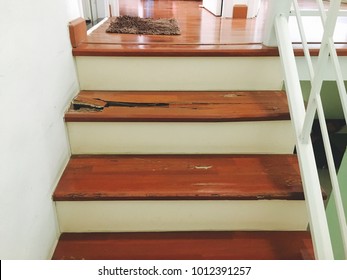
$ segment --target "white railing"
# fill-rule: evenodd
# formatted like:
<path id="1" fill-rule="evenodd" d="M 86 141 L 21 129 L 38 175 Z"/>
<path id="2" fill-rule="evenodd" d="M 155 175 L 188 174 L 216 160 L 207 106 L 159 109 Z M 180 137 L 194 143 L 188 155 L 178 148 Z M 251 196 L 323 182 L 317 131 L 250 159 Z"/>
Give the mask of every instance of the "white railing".
<path id="1" fill-rule="evenodd" d="M 308 43 L 306 39 L 302 14 L 313 14 L 313 11 L 301 13 L 297 0 L 269 0 L 268 17 L 265 28 L 264 44 L 270 46 L 278 46 L 281 59 L 291 116 L 296 138 L 296 144 L 309 218 L 311 232 L 314 245 L 316 259 L 334 259 L 329 231 L 314 154 L 310 136 L 315 116 L 317 112 L 321 129 L 332 186 L 332 194 L 336 202 L 337 217 L 340 227 L 345 256 L 347 259 L 347 227 L 345 213 L 332 152 L 322 103 L 320 94 L 323 82 L 324 69 L 330 59 L 335 69 L 335 75 L 345 119 L 347 122 L 347 96 L 341 69 L 334 44 L 333 37 L 338 15 L 340 14 L 341 0 L 332 0 L 327 14 L 322 1 L 317 0 L 318 9 L 315 13 L 320 16 L 324 29 L 317 63 L 313 65 L 310 54 Z M 311 90 L 307 109 L 305 109 L 296 62 L 291 40 L 288 19 L 289 15 L 295 15 L 300 33 L 311 82 Z M 292 6 L 295 11 L 290 11 Z"/>

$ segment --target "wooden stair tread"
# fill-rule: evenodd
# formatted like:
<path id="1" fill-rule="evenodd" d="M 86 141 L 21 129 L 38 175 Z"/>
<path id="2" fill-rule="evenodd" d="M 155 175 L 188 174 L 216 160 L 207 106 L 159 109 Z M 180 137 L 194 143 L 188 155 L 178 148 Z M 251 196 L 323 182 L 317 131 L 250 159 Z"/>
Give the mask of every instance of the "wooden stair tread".
<path id="1" fill-rule="evenodd" d="M 198 260 L 202 259 L 211 260 L 287 260 L 314 259 L 313 248 L 310 233 L 302 231 L 284 231 L 278 232 L 274 231 L 248 232 L 175 232 L 153 233 L 63 233 L 60 238 L 52 259 L 57 260 L 67 259 L 104 260 Z"/>
<path id="2" fill-rule="evenodd" d="M 72 156 L 54 193 L 54 200 L 58 201 L 81 200 L 245 200 L 268 199 L 302 200 L 304 198 L 296 155 L 150 155 L 110 155 L 100 156 Z"/>
<path id="3" fill-rule="evenodd" d="M 92 43 L 84 42 L 72 50 L 74 56 L 141 56 L 168 57 L 177 57 L 175 56 L 184 57 L 233 57 L 246 57 L 269 56 L 279 56 L 278 47 L 267 47 L 260 43 L 244 44 L 235 44 L 227 45 L 209 44 L 205 45 L 197 44 L 185 44 L 181 45 L 177 44 L 168 44 L 156 43 L 146 44 L 136 43 L 118 44 L 96 43 Z"/>
<path id="4" fill-rule="evenodd" d="M 118 121 L 141 122 L 162 122 L 166 121 L 177 122 L 215 122 L 238 121 L 269 120 L 289 120 L 289 115 L 288 106 L 285 92 L 281 91 L 222 91 L 218 92 L 206 91 L 169 91 L 165 92 L 133 91 L 81 91 L 75 99 L 72 106 L 65 115 L 66 122 L 114 122 Z"/>
<path id="5" fill-rule="evenodd" d="M 115 57 L 119 56 L 124 57 L 124 56 L 139 57 L 143 56 L 162 57 L 261 57 L 279 56 L 279 52 L 277 47 L 269 47 L 265 46 L 261 43 L 222 45 L 214 44 L 210 45 L 190 44 L 179 45 L 175 44 L 163 44 L 157 43 L 145 44 L 137 43 L 119 44 L 97 43 L 92 43 L 84 42 L 72 50 L 73 56 L 100 56 L 104 57 L 106 56 Z M 347 56 L 347 44 L 343 42 L 335 42 L 336 51 L 339 56 Z M 299 42 L 293 42 L 293 45 L 295 56 L 304 56 L 303 45 Z M 311 56 L 318 56 L 321 45 L 318 43 L 310 43 L 309 46 Z"/>

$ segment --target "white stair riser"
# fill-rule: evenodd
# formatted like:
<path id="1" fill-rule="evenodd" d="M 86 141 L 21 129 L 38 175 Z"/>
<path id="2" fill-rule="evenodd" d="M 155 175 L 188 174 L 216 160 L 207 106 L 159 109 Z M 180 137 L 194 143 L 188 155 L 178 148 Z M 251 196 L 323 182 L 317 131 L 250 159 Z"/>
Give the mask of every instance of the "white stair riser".
<path id="1" fill-rule="evenodd" d="M 99 57 L 81 56 L 76 58 L 76 62 L 81 89 L 86 90 L 280 90 L 283 86 L 283 79 L 282 70 L 279 57 Z M 308 72 L 305 60 L 302 56 L 297 56 L 296 60 L 298 67 L 300 79 L 305 80 L 309 80 Z M 324 80 L 335 80 L 335 73 L 330 61 L 327 65 L 324 74 Z M 347 65 L 347 58 L 340 55 L 339 59 L 342 69 Z M 318 57 L 313 57 L 314 64 Z M 343 75 L 347 78 L 347 72 Z"/>
<path id="2" fill-rule="evenodd" d="M 244 201 L 98 201 L 56 202 L 60 228 L 62 232 L 126 232 L 159 231 L 196 231 L 205 230 L 209 231 L 224 230 L 306 230 L 308 224 L 305 205 L 304 201 L 274 200 L 248 200 Z"/>
<path id="3" fill-rule="evenodd" d="M 135 123 L 107 122 L 100 123 L 94 122 L 71 122 L 67 124 L 69 135 L 72 154 L 264 154 L 268 153 L 273 154 L 289 154 L 293 153 L 295 141 L 292 130 L 292 127 L 289 121 L 262 121 L 260 122 L 203 123 Z"/>
<path id="4" fill-rule="evenodd" d="M 199 90 L 278 90 L 282 89 L 283 83 L 283 79 L 279 57 L 91 57 L 83 56 L 81 57 L 76 57 L 76 61 L 81 90 Z"/>

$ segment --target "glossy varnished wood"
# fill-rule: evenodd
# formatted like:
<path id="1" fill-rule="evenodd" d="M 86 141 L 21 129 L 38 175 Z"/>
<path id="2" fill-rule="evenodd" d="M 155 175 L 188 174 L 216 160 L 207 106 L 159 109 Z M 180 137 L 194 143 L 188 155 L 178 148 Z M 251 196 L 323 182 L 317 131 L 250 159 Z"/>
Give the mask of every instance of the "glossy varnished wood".
<path id="1" fill-rule="evenodd" d="M 291 260 L 314 259 L 312 244 L 309 232 L 297 232 L 291 231 L 289 232 L 207 232 L 153 233 L 66 233 L 62 234 L 53 256 L 53 260 L 167 260 Z"/>
<path id="2" fill-rule="evenodd" d="M 279 53 L 277 48 L 263 46 L 262 44 L 249 44 L 245 45 L 241 44 L 229 45 L 169 45 L 154 44 L 138 45 L 121 44 L 117 45 L 111 44 L 82 44 L 77 48 L 73 48 L 73 55 L 76 56 L 168 56 L 173 57 L 178 56 L 182 57 L 203 56 L 215 57 L 232 56 L 246 57 L 263 56 L 278 56 Z M 298 54 L 302 54 L 302 50 L 298 49 Z"/>
<path id="3" fill-rule="evenodd" d="M 283 91 L 250 91 L 200 92 L 183 91 L 175 92 L 133 92 L 129 91 L 125 92 L 109 91 L 81 91 L 75 100 L 85 100 L 88 106 L 88 99 L 91 104 L 105 100 L 105 104 L 109 104 L 98 110 L 89 110 L 81 109 L 77 110 L 72 107 L 65 115 L 65 120 L 69 122 L 101 121 L 105 122 L 116 121 L 133 121 L 142 122 L 147 121 L 160 122 L 167 121 L 180 122 L 184 121 L 197 122 L 214 122 L 268 120 L 289 120 L 289 114 L 286 96 Z M 134 106 L 125 106 L 127 103 Z"/>
<path id="4" fill-rule="evenodd" d="M 136 0 L 128 0 L 120 2 L 120 14 L 144 17 L 163 18 L 174 18 L 178 21 L 182 34 L 178 36 L 139 35 L 125 34 L 111 34 L 105 32 L 111 19 L 107 21 L 89 35 L 84 43 L 73 49 L 73 54 L 78 56 L 198 56 L 278 56 L 278 48 L 270 48 L 262 45 L 268 0 L 263 1 L 257 17 L 252 19 L 235 19 L 216 17 L 204 8 L 199 7 L 202 1 L 186 1 L 164 0 L 158 1 Z M 340 18 L 337 27 L 335 38 L 339 55 L 347 55 L 347 32 L 344 27 L 346 19 Z M 321 39 L 321 31 L 308 32 L 307 37 L 314 55 L 317 55 L 317 44 Z M 294 31 L 292 37 L 296 50 L 296 55 L 303 55 L 300 39 L 293 19 L 290 24 Z M 301 0 L 299 5 L 310 10 L 315 7 L 313 0 Z M 316 19 L 307 16 L 304 24 L 309 27 L 317 26 Z M 346 3 L 343 7 L 347 9 Z"/>
<path id="5" fill-rule="evenodd" d="M 69 27 L 70 41 L 73 48 L 74 48 L 78 47 L 81 43 L 85 42 L 87 38 L 87 29 L 85 20 L 82 18 L 77 18 L 69 23 Z"/>
<path id="6" fill-rule="evenodd" d="M 295 155 L 168 155 L 138 156 L 134 155 L 124 156 L 113 156 L 73 156 L 70 161 L 54 193 L 54 200 L 58 201 L 81 200 L 245 200 L 268 199 L 304 199 L 300 177 L 297 159 Z"/>
<path id="7" fill-rule="evenodd" d="M 165 18 L 174 18 L 178 21 L 181 31 L 181 35 L 177 36 L 149 36 L 125 34 L 109 34 L 105 32 L 109 24 L 110 19 L 101 26 L 90 35 L 84 45 L 73 50 L 74 55 L 107 55 L 111 56 L 118 55 L 148 55 L 159 56 L 163 55 L 176 56 L 187 56 L 206 55 L 210 56 L 231 55 L 245 55 L 249 56 L 256 55 L 254 51 L 259 51 L 266 55 L 273 55 L 277 53 L 277 48 L 264 48 L 261 43 L 263 17 L 259 17 L 258 20 L 240 20 L 222 19 L 215 16 L 205 9 L 200 7 L 202 1 L 171 1 L 173 0 L 162 1 L 130 0 L 130 1 L 120 1 L 120 14 L 144 17 Z M 245 52 L 239 51 L 243 49 L 247 50 Z"/>
<path id="8" fill-rule="evenodd" d="M 144 17 L 165 18 L 175 18 L 179 25 L 181 31 L 181 35 L 174 36 L 160 35 L 153 35 L 115 34 L 105 32 L 112 18 L 109 19 L 90 35 L 87 40 L 88 43 L 97 44 L 103 43 L 110 44 L 145 44 L 188 45 L 207 45 L 216 44 L 220 45 L 229 44 L 237 44 L 262 43 L 261 33 L 254 34 L 253 28 L 261 31 L 262 27 L 257 20 L 252 21 L 225 19 L 220 17 L 216 17 L 204 9 L 199 7 L 199 2 L 193 1 L 154 1 L 150 11 L 142 6 L 148 1 L 132 1 L 122 4 L 127 6 L 128 11 L 124 11 L 126 7 L 120 10 L 122 15 L 127 15 Z M 134 8 L 129 9 L 132 4 Z"/>

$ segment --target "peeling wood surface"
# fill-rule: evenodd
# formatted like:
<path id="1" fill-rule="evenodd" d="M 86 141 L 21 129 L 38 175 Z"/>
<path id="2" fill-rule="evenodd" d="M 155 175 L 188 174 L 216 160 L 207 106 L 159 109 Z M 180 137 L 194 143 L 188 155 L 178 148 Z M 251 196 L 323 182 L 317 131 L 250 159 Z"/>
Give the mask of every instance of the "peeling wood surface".
<path id="1" fill-rule="evenodd" d="M 209 91 L 174 91 L 160 92 L 138 91 L 81 91 L 74 101 L 72 106 L 65 116 L 66 121 L 76 122 L 89 121 L 89 122 L 98 121 L 108 122 L 115 121 L 183 121 L 200 122 L 207 121 L 215 122 L 238 121 L 269 120 L 289 120 L 289 114 L 286 95 L 284 91 L 221 91 L 217 92 Z M 83 102 L 83 106 L 79 105 Z"/>
<path id="2" fill-rule="evenodd" d="M 313 247 L 309 232 L 288 231 L 276 232 L 259 232 L 255 231 L 241 232 L 194 232 L 138 233 L 63 233 L 60 238 L 52 259 L 57 260 L 148 260 L 249 260 L 291 260 L 314 259 Z"/>
<path id="3" fill-rule="evenodd" d="M 116 156 L 109 156 L 73 156 L 70 161 L 62 177 L 54 194 L 54 200 L 58 201 L 81 200 L 245 200 L 268 199 L 279 199 L 300 200 L 304 198 L 296 155 L 190 155 Z"/>
<path id="4" fill-rule="evenodd" d="M 99 111 L 103 110 L 106 105 L 107 107 L 107 102 L 94 98 L 90 98 L 86 96 L 77 96 L 73 101 L 72 103 L 74 111 L 75 110 L 81 110 L 86 109 Z"/>

